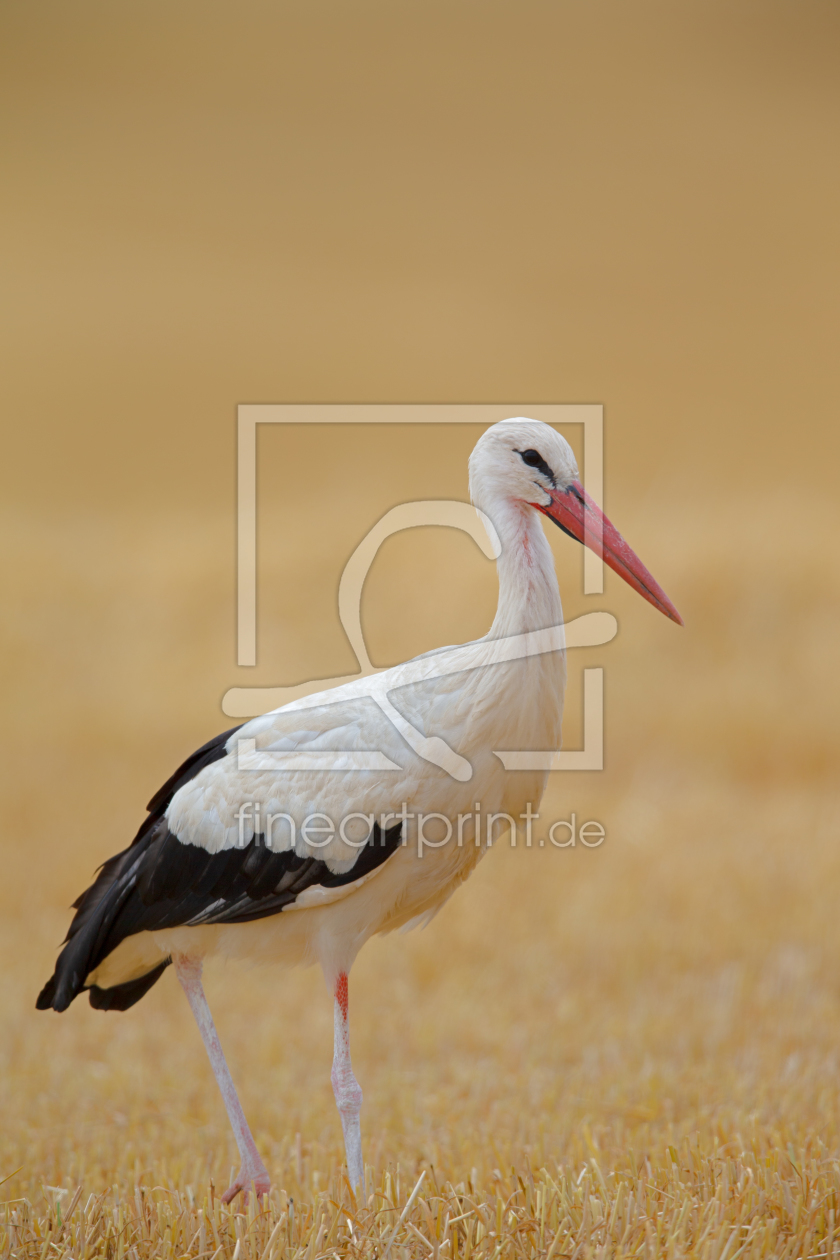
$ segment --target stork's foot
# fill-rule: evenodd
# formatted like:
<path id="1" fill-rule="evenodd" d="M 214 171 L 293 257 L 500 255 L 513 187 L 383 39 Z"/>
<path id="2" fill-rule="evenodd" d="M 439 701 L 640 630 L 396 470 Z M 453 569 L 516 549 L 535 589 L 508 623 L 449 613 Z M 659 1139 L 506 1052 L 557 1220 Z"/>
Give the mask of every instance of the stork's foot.
<path id="1" fill-rule="evenodd" d="M 235 1181 L 222 1196 L 222 1202 L 229 1205 L 239 1193 L 243 1193 L 246 1204 L 253 1184 L 258 1201 L 270 1192 L 270 1178 L 263 1164 L 256 1167 L 242 1167 Z"/>

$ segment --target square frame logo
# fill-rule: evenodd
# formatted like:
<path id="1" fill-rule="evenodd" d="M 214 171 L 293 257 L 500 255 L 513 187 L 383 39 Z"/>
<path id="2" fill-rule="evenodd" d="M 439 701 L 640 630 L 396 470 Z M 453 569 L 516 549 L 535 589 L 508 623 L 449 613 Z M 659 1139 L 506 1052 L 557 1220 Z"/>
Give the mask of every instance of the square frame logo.
<path id="1" fill-rule="evenodd" d="M 510 417 L 525 416 L 556 426 L 583 425 L 583 485 L 598 503 L 603 501 L 603 407 L 596 404 L 240 404 L 237 412 L 237 665 L 247 667 L 256 666 L 257 424 L 472 424 L 487 427 Z M 305 707 L 305 698 L 347 682 L 370 678 L 372 696 L 413 749 L 424 756 L 415 731 L 396 710 L 376 680 L 382 674 L 370 663 L 361 628 L 360 605 L 363 581 L 383 540 L 395 532 L 419 525 L 449 525 L 469 533 L 489 558 L 499 556 L 499 543 L 491 522 L 469 504 L 457 501 L 434 500 L 397 505 L 372 525 L 344 568 L 339 589 L 338 614 L 359 663 L 359 671 L 353 675 L 312 680 L 293 687 L 233 687 L 226 692 L 221 705 L 226 715 L 237 718 L 255 717 L 294 701 Z M 583 680 L 584 748 L 572 751 L 546 750 L 496 753 L 507 770 L 581 771 L 603 769 L 604 717 L 603 668 L 585 668 Z M 564 625 L 499 642 L 498 662 L 543 651 L 603 645 L 614 637 L 618 626 L 612 614 L 600 612 L 586 614 Z M 603 593 L 603 560 L 589 548 L 584 550 L 583 590 L 586 595 Z M 260 768 L 282 768 L 277 754 L 257 754 L 251 740 L 240 740 L 240 758 L 260 759 Z M 441 675 L 469 667 L 459 657 L 466 649 L 452 649 L 436 657 Z M 357 755 L 359 769 L 397 769 L 374 750 Z M 457 778 L 469 777 L 462 759 L 453 754 L 445 768 Z"/>

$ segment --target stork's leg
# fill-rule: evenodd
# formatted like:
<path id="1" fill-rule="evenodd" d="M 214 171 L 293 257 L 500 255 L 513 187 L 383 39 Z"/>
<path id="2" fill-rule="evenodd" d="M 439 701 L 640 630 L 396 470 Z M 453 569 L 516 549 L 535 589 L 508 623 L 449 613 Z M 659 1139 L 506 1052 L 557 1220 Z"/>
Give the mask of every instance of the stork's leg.
<path id="1" fill-rule="evenodd" d="M 344 1136 L 349 1180 L 354 1192 L 364 1189 L 364 1168 L 362 1154 L 360 1124 L 360 1112 L 362 1101 L 362 1091 L 353 1073 L 350 1055 L 348 1005 L 349 999 L 347 974 L 341 973 L 336 980 L 334 1010 L 334 1055 L 331 1077 L 334 1092 L 341 1119 Z"/>
<path id="2" fill-rule="evenodd" d="M 269 1175 L 260 1157 L 240 1103 L 226 1062 L 201 982 L 202 961 L 175 955 L 173 962 L 176 974 L 183 988 L 195 1018 L 225 1105 L 240 1155 L 241 1165 L 238 1177 L 222 1197 L 227 1204 L 242 1190 L 247 1196 L 253 1182 L 258 1197 L 270 1190 Z"/>

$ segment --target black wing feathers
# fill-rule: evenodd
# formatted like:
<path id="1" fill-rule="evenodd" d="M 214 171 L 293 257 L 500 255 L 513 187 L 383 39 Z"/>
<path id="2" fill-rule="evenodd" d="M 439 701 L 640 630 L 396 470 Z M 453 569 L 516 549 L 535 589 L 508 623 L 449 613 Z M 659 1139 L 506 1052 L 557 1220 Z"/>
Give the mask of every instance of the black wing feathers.
<path id="1" fill-rule="evenodd" d="M 274 853 L 258 834 L 247 847 L 228 849 L 214 855 L 198 846 L 183 843 L 169 831 L 164 814 L 175 792 L 203 769 L 226 755 L 225 744 L 236 727 L 204 745 L 185 761 L 148 803 L 149 812 L 130 847 L 106 861 L 90 887 L 73 903 L 76 911 L 54 973 L 38 997 L 37 1008 L 63 1011 L 85 987 L 85 979 L 125 939 L 140 932 L 211 923 L 241 923 L 279 913 L 305 889 L 317 885 L 330 889 L 352 883 L 384 862 L 400 845 L 401 825 L 382 831 L 376 825 L 349 872 L 335 875 L 324 862 L 289 851 Z M 90 1004 L 101 1010 L 125 1010 L 141 999 L 171 962 L 168 958 L 145 975 L 107 989 L 89 986 Z"/>
<path id="2" fill-rule="evenodd" d="M 241 728 L 241 724 L 218 735 L 191 754 L 154 795 L 147 806 L 147 812 L 157 815 L 164 811 L 175 792 L 207 766 L 227 755 L 225 745 L 230 737 Z"/>
<path id="3" fill-rule="evenodd" d="M 182 844 L 169 830 L 162 817 L 156 824 L 138 869 L 136 885 L 140 900 L 147 907 L 159 902 L 178 899 L 194 885 L 205 872 L 212 856 L 199 846 Z"/>

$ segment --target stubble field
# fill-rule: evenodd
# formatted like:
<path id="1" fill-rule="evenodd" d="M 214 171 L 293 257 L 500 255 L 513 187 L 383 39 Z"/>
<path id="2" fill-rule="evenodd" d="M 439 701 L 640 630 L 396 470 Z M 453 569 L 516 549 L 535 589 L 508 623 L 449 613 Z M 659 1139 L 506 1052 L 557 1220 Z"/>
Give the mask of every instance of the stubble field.
<path id="1" fill-rule="evenodd" d="M 0 126 L 3 156 L 0 329 L 0 697 L 3 703 L 0 822 L 0 1255 L 39 1260 L 323 1260 L 327 1257 L 594 1260 L 608 1257 L 833 1260 L 840 1254 L 840 894 L 838 444 L 838 6 L 831 0 L 633 0 L 274 2 L 49 0 L 0 8 Z M 148 798 L 188 753 L 225 727 L 224 690 L 348 674 L 355 664 L 335 611 L 341 568 L 371 525 L 398 502 L 465 496 L 472 428 L 267 430 L 259 436 L 258 667 L 235 666 L 235 410 L 237 402 L 530 400 L 605 404 L 606 510 L 686 618 L 679 630 L 609 574 L 603 597 L 583 597 L 579 548 L 551 533 L 567 618 L 605 608 L 620 621 L 614 643 L 570 654 L 565 746 L 580 746 L 582 668 L 604 667 L 607 754 L 603 773 L 553 775 L 530 850 L 502 840 L 426 931 L 370 942 L 350 976 L 351 1034 L 369 1176 L 363 1203 L 343 1184 L 341 1131 L 331 1092 L 332 1002 L 318 973 L 208 966 L 207 996 L 274 1189 L 265 1205 L 219 1205 L 237 1154 L 199 1036 L 171 971 L 133 1011 L 103 1015 L 79 1000 L 62 1016 L 34 1011 L 78 894 L 99 864 L 134 836 Z M 364 587 L 363 624 L 377 666 L 485 633 L 496 605 L 494 569 L 465 535 L 427 528 L 387 540 Z M 599 849 L 540 847 L 550 823 L 574 814 L 607 830 Z"/>
<path id="2" fill-rule="evenodd" d="M 319 973 L 209 967 L 208 992 L 235 1077 L 275 1187 L 263 1210 L 218 1204 L 236 1157 L 222 1106 L 189 1012 L 171 973 L 130 1013 L 100 1014 L 79 1001 L 61 1018 L 32 1009 L 69 917 L 65 907 L 101 859 L 128 839 L 145 799 L 179 756 L 210 733 L 206 709 L 183 701 L 195 675 L 222 678 L 229 574 L 218 565 L 210 521 L 166 549 L 162 531 L 91 519 L 69 530 L 9 520 L 17 611 L 4 686 L 19 699 L 18 755 L 7 794 L 21 837 L 4 850 L 0 1172 L 5 1176 L 5 1251 L 18 1255 L 355 1255 L 562 1256 L 654 1254 L 831 1256 L 840 1174 L 838 1051 L 840 1041 L 838 797 L 826 763 L 832 745 L 832 635 L 840 578 L 809 555 L 807 539 L 836 526 L 831 505 L 816 506 L 768 557 L 758 547 L 767 514 L 758 500 L 741 512 L 736 527 L 752 559 L 747 573 L 729 541 L 732 520 L 671 502 L 645 513 L 628 503 L 612 513 L 680 605 L 687 628 L 672 627 L 610 577 L 601 605 L 619 613 L 620 638 L 585 662 L 604 664 L 607 690 L 607 767 L 603 773 L 553 775 L 531 850 L 501 841 L 426 931 L 372 941 L 350 977 L 354 1063 L 365 1093 L 363 1129 L 370 1195 L 355 1204 L 342 1178 L 342 1140 L 329 1082 L 332 1004 Z M 496 578 L 469 541 L 436 529 L 391 539 L 377 561 L 365 592 L 365 620 L 375 661 L 476 632 L 492 613 Z M 266 521 L 264 583 L 290 591 L 329 586 L 342 553 L 329 516 L 313 529 L 309 554 L 284 550 L 288 521 L 275 514 Z M 289 659 L 347 669 L 337 624 L 326 634 L 332 646 L 309 642 L 311 606 L 300 599 L 281 620 Z M 603 822 L 608 836 L 599 849 L 541 847 L 549 823 L 574 812 Z M 558 534 L 553 540 L 569 616 L 584 608 L 576 549 Z M 40 686 L 60 692 L 42 742 L 25 714 Z M 63 657 L 45 679 L 37 632 L 59 617 Z M 571 654 L 568 747 L 580 741 L 580 652 Z M 410 617 L 393 617 L 394 597 L 408 571 L 415 595 Z M 149 682 L 124 670 L 123 652 L 140 661 Z M 295 681 L 266 662 L 258 680 Z M 354 511 L 351 491 L 332 508 L 338 519 Z M 453 463 L 474 433 L 449 438 Z M 148 703 L 167 692 L 171 721 Z M 277 658 L 276 635 L 265 631 L 265 656 Z"/>

